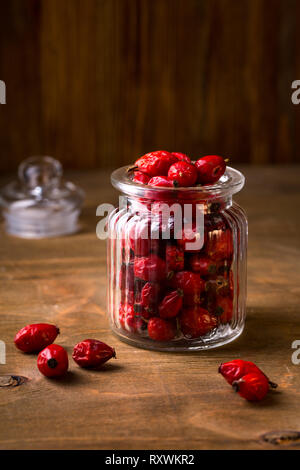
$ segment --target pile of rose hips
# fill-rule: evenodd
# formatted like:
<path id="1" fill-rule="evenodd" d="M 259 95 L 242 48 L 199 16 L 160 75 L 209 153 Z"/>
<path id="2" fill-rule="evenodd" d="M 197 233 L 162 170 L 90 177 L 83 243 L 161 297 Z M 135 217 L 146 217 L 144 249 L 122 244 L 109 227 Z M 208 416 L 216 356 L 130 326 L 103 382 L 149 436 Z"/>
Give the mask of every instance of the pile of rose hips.
<path id="1" fill-rule="evenodd" d="M 201 251 L 190 247 L 199 235 L 192 219 L 190 225 L 185 225 L 180 237 L 176 237 L 174 231 L 174 219 L 171 214 L 167 221 L 162 216 L 160 211 L 161 203 L 169 202 L 164 200 L 155 200 L 151 207 L 151 213 L 148 217 L 144 214 L 130 228 L 129 235 L 121 234 L 120 246 L 122 262 L 117 283 L 121 291 L 121 302 L 119 306 L 119 323 L 122 329 L 130 333 L 147 336 L 153 340 L 162 342 L 180 338 L 193 339 L 204 336 L 214 331 L 217 327 L 230 323 L 233 313 L 234 284 L 232 267 L 233 255 L 233 235 L 227 220 L 220 210 L 219 203 L 210 203 L 210 209 L 204 215 L 204 242 Z M 171 153 L 164 151 L 157 151 L 145 155 L 137 160 L 129 172 L 134 182 L 150 186 L 167 187 L 187 187 L 199 184 L 213 184 L 225 173 L 226 163 L 222 157 L 216 156 L 203 157 L 193 164 L 188 156 L 180 153 Z M 167 225 L 170 230 L 170 239 L 166 240 L 161 237 Z M 153 225 L 159 233 L 158 239 L 152 238 Z M 147 207 L 148 202 L 140 199 L 140 205 Z M 125 223 L 124 232 L 129 230 Z M 183 204 L 190 201 L 181 200 Z M 175 203 L 174 198 L 169 204 Z"/>
<path id="2" fill-rule="evenodd" d="M 67 351 L 61 346 L 53 343 L 59 333 L 59 329 L 54 325 L 41 323 L 39 324 L 30 324 L 21 329 L 16 335 L 14 341 L 17 348 L 26 353 L 38 353 L 37 366 L 41 373 L 47 377 L 58 377 L 67 374 L 69 364 Z M 72 358 L 80 367 L 87 368 L 97 368 L 113 357 L 116 358 L 115 350 L 106 344 L 100 341 L 92 339 L 87 339 L 74 346 Z"/>
<path id="3" fill-rule="evenodd" d="M 234 360 L 229 362 L 221 364 L 219 368 L 219 372 L 240 396 L 250 401 L 260 401 L 266 396 L 269 391 L 270 387 L 274 389 L 277 388 L 277 384 L 271 382 L 268 378 L 253 362 L 241 360 Z"/>
<path id="4" fill-rule="evenodd" d="M 150 186 L 163 187 L 191 187 L 197 185 L 206 185 L 216 183 L 224 173 L 226 169 L 226 162 L 222 157 L 215 155 L 204 156 L 193 163 L 189 157 L 182 153 L 175 152 L 171 153 L 166 151 L 153 151 L 141 157 L 136 161 L 134 166 L 129 169 L 134 172 L 133 181 Z"/>

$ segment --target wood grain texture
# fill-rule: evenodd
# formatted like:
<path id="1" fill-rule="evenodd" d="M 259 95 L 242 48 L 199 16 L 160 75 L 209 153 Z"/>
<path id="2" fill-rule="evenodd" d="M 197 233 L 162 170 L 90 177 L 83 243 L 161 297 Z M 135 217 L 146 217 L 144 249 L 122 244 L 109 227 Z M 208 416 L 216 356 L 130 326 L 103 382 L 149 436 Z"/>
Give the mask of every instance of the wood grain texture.
<path id="1" fill-rule="evenodd" d="M 11 170 L 25 157 L 32 154 L 50 154 L 60 159 L 67 168 L 87 169 L 117 167 L 152 149 L 162 148 L 180 150 L 195 156 L 210 153 L 229 155 L 233 162 L 249 162 L 254 164 L 299 162 L 300 132 L 300 108 L 291 104 L 291 83 L 299 78 L 300 64 L 298 49 L 300 25 L 299 2 L 295 0 L 102 0 L 11 0 L 1 4 L 0 32 L 0 77 L 7 84 L 7 105 L 0 107 L 0 171 Z"/>
<path id="2" fill-rule="evenodd" d="M 106 281 L 105 258 L 105 244 L 96 238 L 96 207 L 100 202 L 116 201 L 117 193 L 110 188 L 108 175 L 100 172 L 80 173 L 69 175 L 83 186 L 88 194 L 82 217 L 82 231 L 75 236 L 39 241 L 22 240 L 5 235 L 1 226 L 0 261 L 0 339 L 7 343 L 7 365 L 0 365 L 0 375 L 17 375 L 30 380 L 16 387 L 0 387 L 0 449 L 7 449 L 271 449 L 277 447 L 261 438 L 266 432 L 299 431 L 300 367 L 291 363 L 291 343 L 300 338 L 299 304 L 300 300 L 299 234 L 300 224 L 297 209 L 300 202 L 299 180 L 300 172 L 297 167 L 264 168 L 260 170 L 247 167 L 245 171 L 247 179 L 246 188 L 235 198 L 248 212 L 250 230 L 249 249 L 248 317 L 244 334 L 235 342 L 223 348 L 199 353 L 185 354 L 157 353 L 135 349 L 121 342 L 109 331 L 105 302 Z M 81 370 L 71 359 L 70 374 L 63 380 L 49 380 L 41 376 L 36 367 L 36 355 L 24 355 L 16 350 L 12 342 L 15 332 L 27 323 L 46 321 L 60 325 L 61 333 L 57 341 L 71 353 L 73 344 L 87 337 L 98 338 L 116 347 L 117 357 L 97 372 Z M 279 385 L 278 391 L 271 393 L 263 403 L 249 404 L 234 394 L 217 371 L 219 363 L 238 357 L 253 360 Z M 299 448 L 298 442 L 285 442 L 284 447 Z"/>

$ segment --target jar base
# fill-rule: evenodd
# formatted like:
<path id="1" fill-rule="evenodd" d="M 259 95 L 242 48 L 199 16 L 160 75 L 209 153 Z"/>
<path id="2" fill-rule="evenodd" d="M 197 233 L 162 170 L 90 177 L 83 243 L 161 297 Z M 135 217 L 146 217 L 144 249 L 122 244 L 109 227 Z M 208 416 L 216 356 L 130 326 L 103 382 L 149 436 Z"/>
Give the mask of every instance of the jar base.
<path id="1" fill-rule="evenodd" d="M 236 327 L 234 330 L 228 326 L 227 329 L 227 334 L 220 334 L 218 330 L 214 334 L 209 337 L 203 337 L 203 339 L 197 339 L 191 340 L 185 339 L 181 339 L 177 341 L 165 342 L 157 342 L 147 338 L 141 337 L 141 341 L 129 333 L 124 332 L 117 329 L 112 326 L 111 328 L 114 334 L 121 340 L 129 345 L 148 350 L 164 352 L 191 352 L 191 353 L 204 350 L 213 349 L 226 345 L 236 340 L 242 333 L 244 329 L 244 324 L 240 327 Z"/>

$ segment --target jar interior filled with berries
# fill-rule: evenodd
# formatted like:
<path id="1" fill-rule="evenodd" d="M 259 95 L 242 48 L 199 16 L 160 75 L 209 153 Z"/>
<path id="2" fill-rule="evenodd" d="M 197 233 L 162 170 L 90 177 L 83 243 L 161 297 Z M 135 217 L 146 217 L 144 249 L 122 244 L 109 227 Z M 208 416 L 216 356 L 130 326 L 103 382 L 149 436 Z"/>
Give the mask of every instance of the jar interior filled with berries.
<path id="1" fill-rule="evenodd" d="M 238 171 L 225 165 L 221 176 L 213 183 L 200 182 L 186 166 L 174 164 L 164 168 L 160 166 L 161 175 L 148 174 L 137 166 L 120 168 L 113 173 L 111 178 L 113 186 L 121 193 L 119 207 L 109 215 L 108 226 L 108 313 L 112 330 L 123 340 L 138 347 L 164 351 L 194 351 L 217 347 L 233 341 L 242 333 L 245 321 L 247 232 L 247 220 L 243 209 L 232 200 L 232 196 L 244 187 L 244 176 Z M 175 158 L 180 162 L 197 167 L 195 163 Z"/>

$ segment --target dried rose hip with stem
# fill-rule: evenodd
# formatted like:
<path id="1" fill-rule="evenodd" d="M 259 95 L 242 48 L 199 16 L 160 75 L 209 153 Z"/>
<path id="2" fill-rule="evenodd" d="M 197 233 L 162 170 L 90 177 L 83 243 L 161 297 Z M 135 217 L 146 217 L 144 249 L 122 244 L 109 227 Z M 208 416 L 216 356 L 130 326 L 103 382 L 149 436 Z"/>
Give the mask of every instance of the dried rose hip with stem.
<path id="1" fill-rule="evenodd" d="M 277 384 L 269 380 L 267 376 L 263 372 L 261 369 L 252 362 L 238 359 L 223 363 L 219 367 L 218 371 L 225 379 L 231 386 L 234 381 L 237 381 L 247 374 L 252 373 L 259 373 L 265 376 L 267 379 L 271 388 L 277 388 Z"/>
<path id="2" fill-rule="evenodd" d="M 14 339 L 14 343 L 18 349 L 26 353 L 38 352 L 42 350 L 47 346 L 53 343 L 59 333 L 59 329 L 54 325 L 43 323 L 37 324 L 31 324 L 24 327 L 17 333 Z"/>
<path id="3" fill-rule="evenodd" d="M 259 373 L 248 373 L 238 380 L 233 382 L 232 386 L 235 391 L 243 398 L 249 401 L 260 401 L 265 398 L 269 390 L 269 384 L 267 378 L 263 374 Z"/>
<path id="4" fill-rule="evenodd" d="M 75 345 L 72 356 L 73 360 L 82 368 L 96 368 L 100 366 L 112 358 L 116 358 L 116 354 L 114 349 L 106 344 L 100 341 L 93 339 L 87 339 L 82 341 Z"/>

